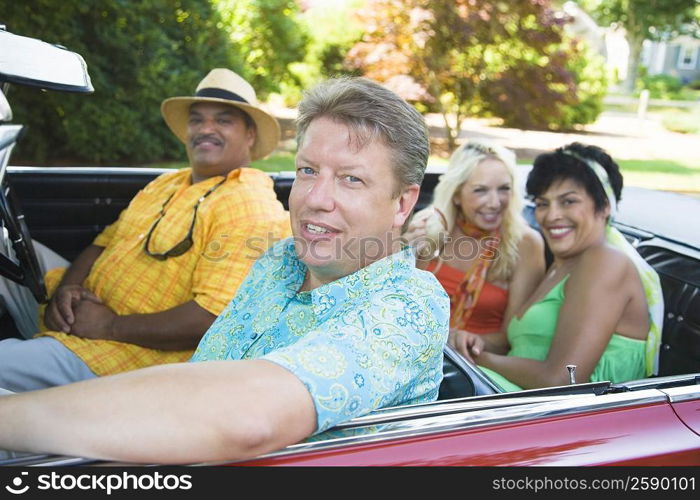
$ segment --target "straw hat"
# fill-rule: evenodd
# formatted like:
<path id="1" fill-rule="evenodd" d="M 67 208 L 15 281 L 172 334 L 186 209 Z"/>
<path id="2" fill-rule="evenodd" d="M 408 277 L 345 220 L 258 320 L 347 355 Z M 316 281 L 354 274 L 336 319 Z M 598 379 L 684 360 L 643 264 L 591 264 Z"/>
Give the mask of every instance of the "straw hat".
<path id="1" fill-rule="evenodd" d="M 244 111 L 252 118 L 256 125 L 257 130 L 255 142 L 251 151 L 251 159 L 255 160 L 266 156 L 276 148 L 280 138 L 280 126 L 274 117 L 259 107 L 255 92 L 251 85 L 231 70 L 223 68 L 217 68 L 210 71 L 206 77 L 200 82 L 193 97 L 175 97 L 164 100 L 161 106 L 162 115 L 171 130 L 184 144 L 187 140 L 187 125 L 190 106 L 198 102 L 212 102 L 228 104 Z"/>

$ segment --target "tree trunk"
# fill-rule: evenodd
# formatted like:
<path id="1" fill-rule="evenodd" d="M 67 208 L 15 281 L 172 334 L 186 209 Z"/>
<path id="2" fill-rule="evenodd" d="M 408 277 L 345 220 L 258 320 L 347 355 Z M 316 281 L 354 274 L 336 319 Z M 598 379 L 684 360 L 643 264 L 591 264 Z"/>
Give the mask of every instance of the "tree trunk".
<path id="1" fill-rule="evenodd" d="M 630 50 L 629 54 L 626 78 L 622 89 L 627 93 L 630 94 L 634 92 L 637 78 L 639 70 L 640 60 L 644 39 L 642 36 L 628 35 L 628 42 Z"/>
<path id="2" fill-rule="evenodd" d="M 446 134 L 448 151 L 451 153 L 456 149 L 456 140 L 459 134 L 459 129 L 454 126 L 450 122 L 448 114 L 441 106 L 441 113 L 445 127 L 445 132 Z"/>

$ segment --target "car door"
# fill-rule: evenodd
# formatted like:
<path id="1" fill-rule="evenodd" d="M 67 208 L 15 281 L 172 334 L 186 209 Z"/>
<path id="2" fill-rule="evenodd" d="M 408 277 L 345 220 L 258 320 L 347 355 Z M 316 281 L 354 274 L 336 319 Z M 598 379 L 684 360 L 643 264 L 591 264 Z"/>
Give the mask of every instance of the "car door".
<path id="1" fill-rule="evenodd" d="M 665 389 L 662 391 L 668 395 L 672 408 L 680 420 L 690 429 L 700 436 L 700 385 Z"/>
<path id="2" fill-rule="evenodd" d="M 393 466 L 408 465 L 431 466 L 515 466 L 550 465 L 564 466 L 597 465 L 700 465 L 700 437 L 682 422 L 669 402 L 667 394 L 657 389 L 643 389 L 600 395 L 585 394 L 542 397 L 505 397 L 501 395 L 399 409 L 355 420 L 339 429 L 348 432 L 345 436 L 337 431 L 327 440 L 299 444 L 249 463 L 253 465 L 370 465 Z"/>

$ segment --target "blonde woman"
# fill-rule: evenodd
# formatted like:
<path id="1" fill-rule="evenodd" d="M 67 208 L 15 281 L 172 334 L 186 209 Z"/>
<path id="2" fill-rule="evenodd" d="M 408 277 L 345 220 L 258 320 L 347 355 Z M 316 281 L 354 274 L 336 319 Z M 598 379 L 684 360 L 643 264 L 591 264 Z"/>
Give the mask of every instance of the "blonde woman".
<path id="1" fill-rule="evenodd" d="M 515 177 L 515 155 L 506 148 L 483 142 L 469 142 L 459 147 L 451 157 L 446 173 L 442 175 L 435 189 L 433 203 L 415 215 L 404 236 L 418 251 L 417 266 L 433 272 L 447 292 L 451 299 L 450 344 L 465 352 L 465 346 L 460 346 L 468 332 L 479 334 L 499 333 L 516 309 L 526 300 L 543 277 L 545 265 L 543 240 L 537 232 L 529 227 L 521 214 L 522 203 Z"/>

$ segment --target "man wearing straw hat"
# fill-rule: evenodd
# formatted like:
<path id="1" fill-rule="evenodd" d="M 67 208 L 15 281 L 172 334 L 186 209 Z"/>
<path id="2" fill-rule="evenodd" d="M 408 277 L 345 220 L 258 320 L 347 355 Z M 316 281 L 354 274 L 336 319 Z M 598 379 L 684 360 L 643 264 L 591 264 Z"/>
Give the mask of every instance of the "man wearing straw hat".
<path id="1" fill-rule="evenodd" d="M 271 243 L 289 235 L 289 218 L 274 193 L 273 182 L 266 173 L 249 167 L 252 160 L 266 156 L 276 147 L 281 133 L 276 119 L 259 107 L 253 87 L 231 70 L 215 68 L 200 82 L 193 97 L 174 97 L 163 101 L 161 110 L 168 127 L 185 144 L 191 167 L 159 176 L 137 194 L 116 222 L 106 228 L 67 268 L 50 269 L 45 278 L 51 299 L 43 314 L 37 314 L 37 304 L 25 301 L 23 309 L 44 320 L 39 324 L 24 317 L 24 336 L 32 340 L 9 339 L 0 342 L 0 386 L 19 393 L 165 363 L 181 362 L 190 358 L 201 337 L 234 294 L 257 257 L 248 244 L 251 238 Z"/>

